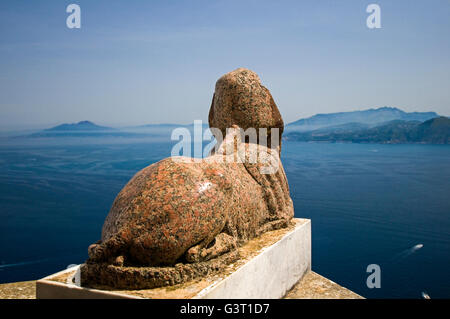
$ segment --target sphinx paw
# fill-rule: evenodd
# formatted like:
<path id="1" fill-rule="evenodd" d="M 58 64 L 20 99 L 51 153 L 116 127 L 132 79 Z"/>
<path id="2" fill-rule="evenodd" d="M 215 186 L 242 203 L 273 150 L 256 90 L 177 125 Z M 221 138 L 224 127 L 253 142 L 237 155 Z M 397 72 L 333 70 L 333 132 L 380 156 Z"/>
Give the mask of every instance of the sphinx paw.
<path id="1" fill-rule="evenodd" d="M 212 240 L 206 248 L 204 242 L 192 247 L 186 252 L 185 256 L 187 261 L 191 263 L 205 261 L 212 259 L 230 251 L 237 247 L 235 238 L 225 233 L 220 233 Z"/>

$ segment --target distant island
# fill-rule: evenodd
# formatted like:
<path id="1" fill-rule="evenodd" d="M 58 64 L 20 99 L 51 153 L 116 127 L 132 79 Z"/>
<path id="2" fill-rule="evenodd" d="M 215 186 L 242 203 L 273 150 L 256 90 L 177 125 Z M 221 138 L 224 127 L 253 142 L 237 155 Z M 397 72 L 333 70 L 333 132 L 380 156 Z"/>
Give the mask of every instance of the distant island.
<path id="1" fill-rule="evenodd" d="M 386 107 L 357 111 L 322 114 L 318 114 L 308 118 L 298 120 L 287 125 L 287 129 L 298 131 L 310 131 L 325 127 L 335 126 L 343 124 L 354 123 L 364 124 L 370 126 L 389 122 L 394 120 L 413 121 L 418 121 L 422 122 L 439 116 L 436 112 L 406 112 L 394 107 Z"/>
<path id="2" fill-rule="evenodd" d="M 77 137 L 81 138 L 90 137 L 122 137 L 126 138 L 137 137 L 162 136 L 166 136 L 170 137 L 172 130 L 178 127 L 184 127 L 190 129 L 194 128 L 192 123 L 187 125 L 170 123 L 156 124 L 150 124 L 120 128 L 115 128 L 98 125 L 90 121 L 85 120 L 75 123 L 66 123 L 47 129 L 42 130 L 34 133 L 18 137 L 43 138 L 66 137 Z M 208 128 L 207 122 L 202 124 L 204 129 Z"/>
<path id="3" fill-rule="evenodd" d="M 100 126 L 89 121 L 81 121 L 77 123 L 59 125 L 55 127 L 49 129 L 43 130 L 47 132 L 64 131 L 97 131 L 114 130 L 116 130 L 112 128 L 103 126 Z"/>
<path id="4" fill-rule="evenodd" d="M 77 123 L 66 124 L 68 123 L 63 124 L 47 129 L 28 135 L 28 137 L 58 137 L 81 136 L 96 136 L 99 134 L 113 134 L 118 132 L 118 130 L 110 127 L 100 126 L 89 121 L 81 121 Z"/>
<path id="5" fill-rule="evenodd" d="M 351 112 L 346 112 L 326 114 L 319 114 L 309 118 L 296 121 L 287 125 L 285 137 L 285 140 L 327 142 L 379 143 L 388 143 L 392 144 L 407 143 L 450 144 L 450 119 L 439 115 L 433 112 L 416 112 L 408 113 L 396 108 L 386 107 L 382 108 Z"/>
<path id="6" fill-rule="evenodd" d="M 284 135 L 285 140 L 299 141 L 330 142 L 377 143 L 417 143 L 440 144 L 450 144 L 450 119 L 439 115 L 434 112 L 405 112 L 397 108 L 389 107 L 381 107 L 381 108 L 358 111 L 323 114 L 318 114 L 308 118 L 298 120 L 286 125 Z M 169 123 L 159 124 L 151 124 L 121 128 L 116 128 L 101 126 L 89 121 L 82 121 L 77 123 L 63 124 L 31 134 L 24 137 L 124 137 L 147 137 L 152 136 L 169 137 L 175 127 L 183 127 L 193 130 L 193 124 L 186 125 Z M 209 128 L 207 123 L 203 123 L 203 129 Z"/>

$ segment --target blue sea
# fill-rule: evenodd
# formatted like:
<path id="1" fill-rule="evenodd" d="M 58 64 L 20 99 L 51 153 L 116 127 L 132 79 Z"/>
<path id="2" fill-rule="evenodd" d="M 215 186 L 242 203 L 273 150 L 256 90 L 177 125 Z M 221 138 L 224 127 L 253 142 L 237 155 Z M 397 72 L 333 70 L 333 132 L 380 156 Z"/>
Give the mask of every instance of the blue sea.
<path id="1" fill-rule="evenodd" d="M 312 219 L 312 267 L 314 271 L 368 298 L 421 298 L 424 292 L 432 298 L 450 298 L 450 145 L 400 145 L 305 143 L 284 141 L 282 156 L 297 217 Z M 137 171 L 169 155 L 174 142 L 161 139 L 69 139 L 4 139 L 0 141 L 0 283 L 38 279 L 74 264 L 81 263 L 87 258 L 87 246 L 100 238 L 102 224 L 117 193 Z M 366 284 L 367 268 L 371 264 L 378 264 L 381 270 L 381 288 L 369 289 Z"/>

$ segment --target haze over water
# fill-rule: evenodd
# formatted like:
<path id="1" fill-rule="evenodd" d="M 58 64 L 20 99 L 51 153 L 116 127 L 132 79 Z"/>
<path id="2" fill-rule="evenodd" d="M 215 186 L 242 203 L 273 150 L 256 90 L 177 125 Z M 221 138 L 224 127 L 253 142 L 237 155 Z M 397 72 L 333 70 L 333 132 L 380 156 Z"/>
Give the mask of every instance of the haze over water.
<path id="1" fill-rule="evenodd" d="M 284 141 L 282 157 L 297 217 L 312 219 L 312 267 L 314 271 L 368 298 L 378 297 L 389 298 L 394 297 L 421 298 L 424 291 L 434 298 L 450 298 L 450 275 L 447 268 L 450 263 L 450 204 L 448 197 L 450 186 L 450 146 L 305 143 Z M 174 143 L 161 139 L 146 140 L 136 139 L 76 140 L 75 139 L 35 139 L 31 142 L 0 143 L 0 264 L 0 283 L 37 279 L 63 269 L 69 264 L 82 263 L 87 257 L 87 246 L 100 238 L 102 224 L 117 193 L 138 170 L 168 156 Z M 381 268 L 381 289 L 368 289 L 366 284 L 368 264 L 379 264 Z"/>

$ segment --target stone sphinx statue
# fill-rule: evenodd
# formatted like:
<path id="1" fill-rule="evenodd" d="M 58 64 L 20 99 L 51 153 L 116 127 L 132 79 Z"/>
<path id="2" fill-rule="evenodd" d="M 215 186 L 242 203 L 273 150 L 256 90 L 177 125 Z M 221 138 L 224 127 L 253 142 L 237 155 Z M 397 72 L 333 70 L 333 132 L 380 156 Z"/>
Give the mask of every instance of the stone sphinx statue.
<path id="1" fill-rule="evenodd" d="M 209 124 L 218 142 L 214 153 L 200 161 L 187 158 L 166 158 L 139 171 L 118 194 L 103 225 L 101 240 L 88 248 L 89 258 L 81 268 L 82 285 L 102 285 L 125 289 L 143 289 L 178 284 L 220 270 L 238 258 L 237 248 L 256 236 L 268 231 L 288 226 L 294 213 L 287 180 L 280 160 L 281 136 L 284 125 L 278 109 L 268 89 L 261 85 L 259 77 L 252 71 L 241 68 L 222 76 L 217 82 L 209 115 Z M 246 140 L 241 133 L 249 128 L 268 129 L 266 139 L 260 137 L 256 144 Z M 264 153 L 268 161 L 249 161 L 250 157 L 262 158 Z M 277 129 L 279 133 L 275 139 L 271 135 L 272 129 Z M 270 162 L 271 171 L 264 172 Z"/>

